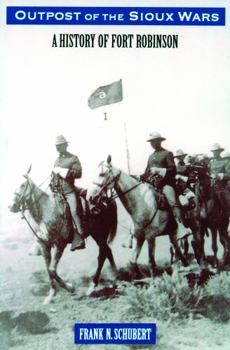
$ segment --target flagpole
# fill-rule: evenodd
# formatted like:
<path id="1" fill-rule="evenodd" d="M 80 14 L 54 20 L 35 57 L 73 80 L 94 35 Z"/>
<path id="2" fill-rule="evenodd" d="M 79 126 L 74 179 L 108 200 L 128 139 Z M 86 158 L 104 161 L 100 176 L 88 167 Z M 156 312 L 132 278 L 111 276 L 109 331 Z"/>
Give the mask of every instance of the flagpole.
<path id="1" fill-rule="evenodd" d="M 130 154 L 128 144 L 127 128 L 126 122 L 124 122 L 124 126 L 125 138 L 126 156 L 127 164 L 128 173 L 130 176 Z"/>

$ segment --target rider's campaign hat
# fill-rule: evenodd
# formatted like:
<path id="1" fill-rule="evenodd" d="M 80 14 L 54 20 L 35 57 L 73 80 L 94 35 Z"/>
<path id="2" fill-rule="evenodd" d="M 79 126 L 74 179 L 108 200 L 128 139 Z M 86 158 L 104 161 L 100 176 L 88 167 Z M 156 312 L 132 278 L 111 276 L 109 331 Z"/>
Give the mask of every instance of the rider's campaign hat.
<path id="1" fill-rule="evenodd" d="M 197 160 L 200 161 L 209 160 L 209 156 L 208 155 L 204 153 L 205 154 L 201 154 L 197 155 Z"/>
<path id="2" fill-rule="evenodd" d="M 187 154 L 188 153 L 184 153 L 182 149 L 178 149 L 176 152 L 176 155 L 173 157 L 176 158 L 183 156 L 186 156 Z"/>
<path id="3" fill-rule="evenodd" d="M 162 137 L 160 133 L 156 132 L 152 132 L 151 134 L 150 132 L 149 139 L 146 141 L 149 142 L 156 139 L 162 140 L 160 141 L 167 140 L 163 137 Z"/>
<path id="4" fill-rule="evenodd" d="M 68 143 L 68 142 L 64 136 L 62 135 L 58 135 L 56 138 L 55 144 L 56 146 L 61 144 L 65 144 Z"/>
<path id="5" fill-rule="evenodd" d="M 216 150 L 222 151 L 225 149 L 221 147 L 219 143 L 216 143 L 212 146 L 211 151 L 218 151 Z"/>

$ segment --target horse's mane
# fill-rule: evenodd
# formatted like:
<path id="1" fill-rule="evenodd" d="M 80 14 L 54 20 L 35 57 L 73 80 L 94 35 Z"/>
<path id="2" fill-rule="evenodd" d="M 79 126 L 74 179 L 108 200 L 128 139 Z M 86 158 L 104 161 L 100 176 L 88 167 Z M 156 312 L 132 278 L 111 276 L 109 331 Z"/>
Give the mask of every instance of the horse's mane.
<path id="1" fill-rule="evenodd" d="M 35 197 L 35 203 L 33 203 L 29 209 L 29 210 L 38 223 L 42 221 L 43 214 L 42 216 L 42 210 L 41 205 L 37 205 L 39 204 L 39 199 L 44 196 L 44 197 L 48 198 L 50 196 L 44 191 L 37 185 L 36 185 L 28 176 L 27 181 L 29 181 L 31 188 L 32 191 L 34 191 Z"/>

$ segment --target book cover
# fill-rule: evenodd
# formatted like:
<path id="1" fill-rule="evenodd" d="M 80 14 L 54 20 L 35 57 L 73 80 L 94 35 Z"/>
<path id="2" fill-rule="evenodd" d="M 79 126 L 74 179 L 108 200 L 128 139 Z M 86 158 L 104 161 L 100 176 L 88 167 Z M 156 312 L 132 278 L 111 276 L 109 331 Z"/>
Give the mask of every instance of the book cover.
<path id="1" fill-rule="evenodd" d="M 1 288 L 0 299 L 0 349 L 101 349 L 227 350 L 229 346 L 230 283 L 229 268 L 229 181 L 230 177 L 229 106 L 230 75 L 229 70 L 229 2 L 225 0 L 190 1 L 186 0 L 80 1 L 75 0 L 61 1 L 2 0 L 0 6 L 0 128 L 1 158 L 0 241 Z"/>

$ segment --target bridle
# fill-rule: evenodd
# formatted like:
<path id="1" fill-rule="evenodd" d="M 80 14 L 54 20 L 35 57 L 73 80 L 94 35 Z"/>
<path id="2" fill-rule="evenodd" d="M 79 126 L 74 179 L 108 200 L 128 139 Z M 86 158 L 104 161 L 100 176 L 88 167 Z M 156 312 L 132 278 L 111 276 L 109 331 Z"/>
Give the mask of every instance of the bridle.
<path id="1" fill-rule="evenodd" d="M 40 199 L 43 195 L 43 192 L 41 195 L 38 199 L 35 198 L 33 198 L 33 189 L 30 183 L 30 179 L 28 178 L 27 177 L 25 188 L 24 188 L 22 193 L 21 194 L 16 192 L 14 193 L 16 197 L 20 197 L 17 200 L 16 206 L 19 210 L 20 211 L 24 212 L 25 210 L 35 206 L 35 205 Z M 30 200 L 31 200 L 31 202 L 29 206 L 25 204 Z M 26 193 L 29 187 L 30 189 L 30 190 L 26 196 Z M 35 201 L 33 200 L 35 199 Z"/>
<path id="2" fill-rule="evenodd" d="M 107 192 L 108 186 L 110 186 L 113 182 L 114 184 L 113 188 L 117 183 L 120 178 L 122 171 L 121 173 L 121 169 L 117 175 L 113 177 L 113 179 L 104 184 L 96 183 L 98 182 L 92 182 L 96 185 L 100 188 L 101 188 L 96 197 L 100 198 L 100 196 L 103 196 L 103 192 L 105 194 L 106 202 L 107 207 L 114 199 L 115 199 L 125 195 L 133 190 L 143 183 L 139 182 L 124 192 L 120 191 L 119 190 L 119 194 L 117 190 L 116 189 L 116 193 L 112 193 L 110 197 L 108 197 L 108 193 Z M 146 229 L 153 221 L 156 215 L 158 210 L 155 210 L 150 220 L 145 224 L 143 228 Z M 112 167 L 110 166 L 108 166 L 108 171 L 112 173 Z M 103 173 L 100 174 L 103 175 Z"/>
<path id="3" fill-rule="evenodd" d="M 99 190 L 98 195 L 99 196 L 104 193 L 108 193 L 107 192 L 108 187 L 114 183 L 113 187 L 115 186 L 119 179 L 121 175 L 121 171 L 119 171 L 119 173 L 115 176 L 111 180 L 104 184 L 101 184 L 97 182 L 93 182 L 93 184 L 94 184 L 100 188 L 100 192 Z M 113 175 L 111 167 L 108 167 L 108 172 L 112 174 Z M 105 173 L 101 173 L 101 175 L 107 174 Z"/>
<path id="4" fill-rule="evenodd" d="M 16 207 L 21 211 L 24 211 L 26 208 L 26 201 L 28 201 L 32 195 L 31 190 L 28 194 L 28 198 L 27 199 L 26 193 L 29 187 L 31 187 L 29 181 L 28 177 L 26 183 L 24 190 L 21 194 L 16 192 L 14 193 L 17 198 L 17 203 L 15 203 Z"/>
<path id="5" fill-rule="evenodd" d="M 129 189 L 124 192 L 120 191 L 118 192 L 120 193 L 111 193 L 111 196 L 108 196 L 108 187 L 114 183 L 113 188 L 115 187 L 119 180 L 122 172 L 123 171 L 119 170 L 119 173 L 112 178 L 112 179 L 107 182 L 103 184 L 97 183 L 98 182 L 93 182 L 93 184 L 94 184 L 100 188 L 100 190 L 97 194 L 97 196 L 98 198 L 104 194 L 107 199 L 108 200 L 112 202 L 115 199 L 127 194 L 128 193 L 133 190 L 141 184 L 141 182 L 138 183 L 133 186 Z M 111 166 L 107 166 L 108 170 L 108 173 L 110 173 L 113 175 L 112 168 Z M 101 175 L 106 174 L 106 171 L 105 173 L 101 173 Z M 107 204 L 109 204 L 108 201 Z"/>
<path id="6" fill-rule="evenodd" d="M 19 212 L 20 210 L 22 213 L 22 219 L 24 219 L 27 223 L 30 228 L 36 237 L 36 238 L 42 242 L 46 242 L 40 237 L 39 237 L 37 233 L 29 221 L 24 214 L 25 210 L 33 208 L 43 195 L 43 192 L 39 198 L 34 198 L 36 200 L 32 202 L 33 199 L 33 189 L 30 183 L 30 179 L 28 178 L 27 177 L 25 188 L 24 188 L 22 193 L 20 194 L 16 192 L 15 191 L 15 196 L 19 198 L 15 204 L 15 205 Z M 30 200 L 31 200 L 31 202 L 29 206 L 25 204 Z M 30 189 L 30 190 L 26 196 L 26 193 L 29 187 Z"/>

